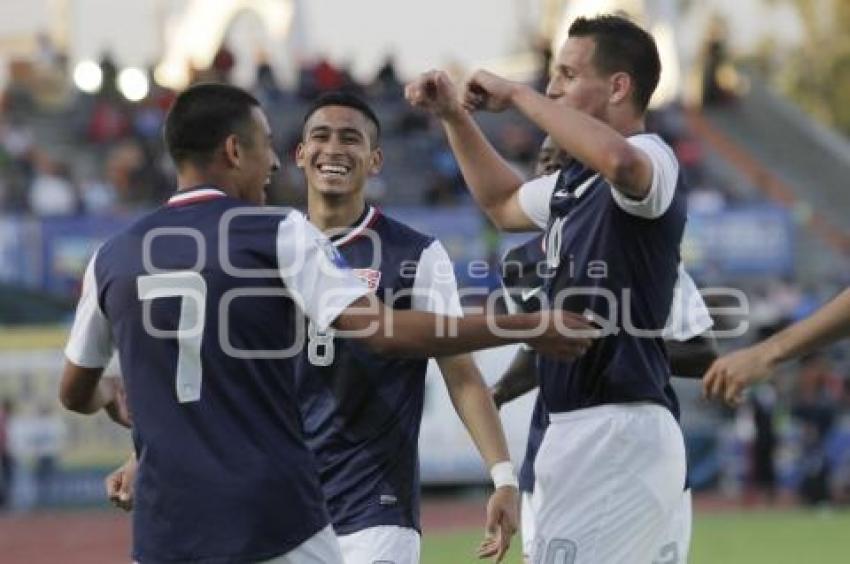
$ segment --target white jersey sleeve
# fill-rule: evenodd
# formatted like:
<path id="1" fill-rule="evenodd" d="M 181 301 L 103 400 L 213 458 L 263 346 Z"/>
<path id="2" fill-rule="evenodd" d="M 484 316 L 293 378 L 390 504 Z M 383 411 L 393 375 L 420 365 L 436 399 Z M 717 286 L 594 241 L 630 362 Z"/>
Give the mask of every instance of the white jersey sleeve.
<path id="1" fill-rule="evenodd" d="M 560 172 L 555 173 L 533 179 L 525 183 L 520 187 L 518 195 L 518 201 L 522 210 L 535 225 L 542 230 L 546 228 L 550 217 L 550 203 Z"/>
<path id="2" fill-rule="evenodd" d="M 713 326 L 713 321 L 702 297 L 692 278 L 685 271 L 684 266 L 680 263 L 678 269 L 678 278 L 674 290 L 670 313 L 663 332 L 663 339 L 668 340 L 674 340 L 683 342 L 702 334 Z"/>
<path id="3" fill-rule="evenodd" d="M 315 325 L 320 332 L 326 330 L 344 309 L 357 299 L 368 293 L 368 285 L 355 276 L 330 240 L 297 211 L 292 211 L 278 226 L 276 246 L 279 274 L 290 294 L 305 314 Z"/>
<path id="4" fill-rule="evenodd" d="M 88 263 L 83 279 L 81 295 L 77 308 L 74 321 L 68 341 L 65 348 L 65 356 L 69 361 L 78 366 L 88 368 L 102 368 L 108 365 L 114 351 L 111 327 L 98 302 L 98 289 L 94 268 L 97 252 Z"/>
<path id="5" fill-rule="evenodd" d="M 463 313 L 459 298 L 453 264 L 440 241 L 434 240 L 420 255 L 413 286 L 412 306 L 414 310 L 431 312 L 436 314 L 457 317 L 462 317 Z"/>
<path id="6" fill-rule="evenodd" d="M 612 196 L 619 207 L 630 214 L 648 219 L 658 218 L 666 212 L 672 202 L 678 180 L 679 164 L 671 148 L 658 136 L 654 134 L 643 134 L 629 137 L 628 141 L 648 156 L 652 164 L 652 179 L 649 192 L 643 199 L 637 200 L 629 197 L 612 187 Z"/>

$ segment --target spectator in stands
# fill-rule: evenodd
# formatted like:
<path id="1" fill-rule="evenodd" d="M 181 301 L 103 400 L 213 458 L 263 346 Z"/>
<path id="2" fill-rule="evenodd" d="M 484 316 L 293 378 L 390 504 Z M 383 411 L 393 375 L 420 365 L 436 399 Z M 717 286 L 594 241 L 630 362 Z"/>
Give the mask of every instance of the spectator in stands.
<path id="1" fill-rule="evenodd" d="M 29 439 L 35 463 L 34 470 L 37 503 L 42 506 L 47 505 L 52 499 L 58 460 L 64 447 L 66 430 L 65 425 L 60 415 L 49 406 L 43 405 L 38 408 L 37 414 L 32 420 Z"/>
<path id="2" fill-rule="evenodd" d="M 102 85 L 97 97 L 112 100 L 120 100 L 120 95 L 117 82 L 118 68 L 110 51 L 104 51 L 99 62 L 102 74 Z"/>
<path id="3" fill-rule="evenodd" d="M 232 51 L 228 48 L 226 44 L 222 43 L 215 55 L 211 64 L 211 70 L 213 74 L 212 79 L 219 82 L 229 83 L 230 79 L 231 73 L 236 64 L 235 56 Z"/>
<path id="4" fill-rule="evenodd" d="M 735 91 L 731 84 L 723 80 L 723 73 L 728 73 L 732 68 L 730 64 L 726 45 L 727 35 L 725 23 L 719 19 L 715 19 L 711 24 L 704 48 L 703 59 L 702 94 L 702 102 L 704 106 L 718 105 L 732 101 L 735 97 Z"/>
<path id="5" fill-rule="evenodd" d="M 803 428 L 803 441 L 802 450 L 803 475 L 800 487 L 800 494 L 805 503 L 812 504 L 828 501 L 830 497 L 829 490 L 830 469 L 826 451 L 826 442 L 832 430 L 838 414 L 839 402 L 841 398 L 843 382 L 832 370 L 826 358 L 820 354 L 813 354 L 803 359 L 799 380 L 799 385 L 793 407 L 793 414 Z"/>
<path id="6" fill-rule="evenodd" d="M 322 57 L 312 69 L 311 72 L 313 76 L 313 82 L 319 94 L 326 92 L 339 90 L 344 86 L 345 78 L 340 70 L 336 67 L 326 58 Z"/>
<path id="7" fill-rule="evenodd" d="M 255 85 L 254 89 L 257 96 L 265 106 L 275 107 L 283 101 L 284 93 L 277 81 L 274 71 L 266 53 L 260 53 L 256 67 Z"/>
<path id="8" fill-rule="evenodd" d="M 71 177 L 70 168 L 66 163 L 50 161 L 47 156 L 39 157 L 38 172 L 31 185 L 29 195 L 29 203 L 31 212 L 39 217 L 76 215 L 82 211 L 82 203 L 79 192 L 73 183 Z"/>
<path id="9" fill-rule="evenodd" d="M 377 72 L 375 78 L 369 88 L 370 94 L 375 97 L 385 101 L 400 100 L 403 92 L 403 86 L 397 75 L 394 56 L 391 52 L 386 57 L 383 63 Z"/>
<path id="10" fill-rule="evenodd" d="M 23 118 L 9 117 L 0 123 L 0 153 L 3 163 L 0 167 L 3 177 L 3 192 L 2 205 L 5 210 L 12 211 L 24 211 L 28 209 L 28 192 L 35 174 L 35 157 L 37 153 L 32 130 L 26 125 Z"/>
<path id="11" fill-rule="evenodd" d="M 10 422 L 14 412 L 14 403 L 12 399 L 7 397 L 3 399 L 0 405 L 0 509 L 10 506 L 14 473 L 14 460 L 11 452 L 9 434 Z"/>
<path id="12" fill-rule="evenodd" d="M 118 100 L 114 98 L 104 97 L 99 97 L 95 103 L 87 128 L 88 139 L 95 144 L 106 145 L 112 144 L 123 137 L 128 133 L 130 125 L 128 118 Z"/>
<path id="13" fill-rule="evenodd" d="M 752 408 L 754 428 L 754 439 L 751 454 L 751 475 L 755 495 L 771 504 L 775 500 L 776 492 L 775 453 L 778 441 L 774 420 L 777 401 L 777 395 L 775 389 L 768 385 L 763 385 L 756 388 L 750 398 Z"/>

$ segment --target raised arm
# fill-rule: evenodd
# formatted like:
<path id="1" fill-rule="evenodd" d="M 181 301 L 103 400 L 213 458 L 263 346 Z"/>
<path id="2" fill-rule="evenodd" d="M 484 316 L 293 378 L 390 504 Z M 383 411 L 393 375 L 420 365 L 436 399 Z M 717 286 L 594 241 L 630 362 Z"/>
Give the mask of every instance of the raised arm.
<path id="1" fill-rule="evenodd" d="M 498 112 L 513 106 L 550 135 L 554 142 L 566 152 L 607 179 L 613 188 L 630 198 L 640 200 L 648 194 L 652 183 L 653 166 L 649 158 L 643 151 L 633 146 L 622 134 L 605 123 L 584 112 L 566 106 L 544 96 L 527 85 L 510 81 L 486 71 L 477 71 L 468 82 L 464 95 L 464 106 L 470 111 L 481 109 Z"/>
<path id="2" fill-rule="evenodd" d="M 518 200 L 518 190 L 524 181 L 493 148 L 471 116 L 461 105 L 456 88 L 446 73 L 442 71 L 429 71 L 406 86 L 405 96 L 412 106 L 428 110 L 440 118 L 452 150 L 460 166 L 464 179 L 477 203 L 496 226 L 503 230 L 526 231 L 539 229 L 521 209 Z"/>
<path id="3" fill-rule="evenodd" d="M 741 400 L 743 390 L 753 384 L 768 378 L 780 363 L 799 357 L 850 335 L 850 289 L 845 289 L 841 294 L 819 309 L 811 316 L 790 326 L 784 330 L 759 343 L 723 356 L 714 362 L 704 377 L 703 387 L 706 396 L 710 398 L 722 398 L 728 403 L 735 404 Z"/>

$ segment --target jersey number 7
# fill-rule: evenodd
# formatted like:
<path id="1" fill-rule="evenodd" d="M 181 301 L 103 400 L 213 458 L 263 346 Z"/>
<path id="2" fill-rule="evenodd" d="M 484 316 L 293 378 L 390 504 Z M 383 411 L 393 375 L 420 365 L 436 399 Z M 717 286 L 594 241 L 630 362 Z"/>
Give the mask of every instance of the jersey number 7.
<path id="1" fill-rule="evenodd" d="M 176 338 L 178 343 L 178 357 L 175 383 L 177 398 L 180 403 L 200 401 L 202 381 L 202 368 L 200 354 L 205 321 L 207 286 L 201 275 L 193 271 L 178 271 L 140 276 L 137 279 L 138 298 L 143 302 L 143 323 L 148 334 L 156 338 Z M 151 307 L 153 299 L 180 296 L 180 313 L 177 331 L 163 330 L 154 327 L 151 317 Z"/>

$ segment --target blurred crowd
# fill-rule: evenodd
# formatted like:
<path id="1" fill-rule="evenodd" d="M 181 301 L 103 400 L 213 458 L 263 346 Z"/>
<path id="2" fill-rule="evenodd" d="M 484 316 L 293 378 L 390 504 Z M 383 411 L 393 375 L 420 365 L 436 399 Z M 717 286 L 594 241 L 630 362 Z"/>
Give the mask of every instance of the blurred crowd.
<path id="1" fill-rule="evenodd" d="M 44 37 L 39 54 L 33 60 L 15 60 L 10 66 L 10 79 L 0 103 L 0 212 L 40 217 L 119 213 L 159 205 L 174 188 L 175 173 L 161 143 L 161 126 L 175 92 L 158 85 L 150 71 L 148 78 L 149 88 L 141 99 L 130 102 L 119 87 L 119 65 L 108 52 L 98 62 L 102 79 L 96 92 L 86 93 L 76 88 L 66 57 L 56 51 Z M 282 85 L 270 63 L 262 57 L 254 63 L 255 77 L 252 90 L 268 110 L 284 166 L 269 192 L 274 203 L 301 204 L 305 198 L 303 179 L 292 163 L 292 153 L 300 138 L 300 117 L 309 102 L 322 92 L 344 88 L 365 97 L 376 110 L 384 130 L 385 169 L 368 186 L 368 197 L 377 203 L 445 206 L 468 201 L 459 168 L 438 125 L 431 117 L 410 109 L 403 99 L 403 81 L 390 54 L 368 82 L 357 81 L 345 66 L 321 57 L 300 67 L 295 85 Z M 710 183 L 702 172 L 703 151 L 698 140 L 687 132 L 675 107 L 657 113 L 653 126 L 668 139 L 694 182 L 693 206 L 714 209 L 737 196 L 723 186 Z M 542 137 L 539 131 L 512 113 L 481 116 L 481 124 L 501 152 L 524 173 L 529 174 Z M 223 45 L 207 69 L 194 70 L 192 81 L 229 81 L 237 62 L 234 54 Z M 549 51 L 540 48 L 541 68 L 546 70 Z M 546 78 L 542 72 L 534 81 L 540 89 L 545 88 Z"/>
<path id="2" fill-rule="evenodd" d="M 0 211 L 39 217 L 115 213 L 158 205 L 174 188 L 175 173 L 161 143 L 161 126 L 175 92 L 158 85 L 150 72 L 148 93 L 140 100 L 129 102 L 118 85 L 118 66 L 108 53 L 99 62 L 103 82 L 95 93 L 85 93 L 75 88 L 65 57 L 56 55 L 12 63 L 9 84 L 2 96 L 0 118 Z M 358 93 L 374 105 L 385 130 L 384 144 L 392 157 L 383 175 L 374 179 L 368 189 L 371 200 L 408 203 L 443 204 L 454 202 L 461 193 L 459 170 L 441 136 L 427 116 L 410 110 L 403 100 L 403 86 L 390 55 L 368 83 L 357 82 L 346 69 L 323 58 L 301 66 L 296 85 L 282 86 L 269 63 L 262 60 L 256 64 L 253 92 L 261 100 L 273 122 L 278 150 L 282 156 L 291 156 L 300 137 L 300 116 L 309 102 L 322 92 L 341 89 Z M 540 135 L 509 120 L 501 120 L 503 148 L 526 168 L 533 158 Z M 290 158 L 283 158 L 286 166 L 270 190 L 274 203 L 301 203 L 305 198 L 303 183 Z M 236 62 L 233 54 L 223 45 L 208 68 L 194 72 L 193 81 L 228 81 Z"/>

